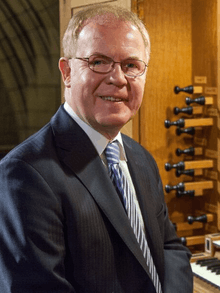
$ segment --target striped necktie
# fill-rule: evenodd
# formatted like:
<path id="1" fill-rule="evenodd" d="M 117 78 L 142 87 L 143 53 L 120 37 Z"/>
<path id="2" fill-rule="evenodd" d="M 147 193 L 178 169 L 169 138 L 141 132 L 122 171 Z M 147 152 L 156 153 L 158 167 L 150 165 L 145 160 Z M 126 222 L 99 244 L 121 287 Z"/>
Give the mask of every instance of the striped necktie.
<path id="1" fill-rule="evenodd" d="M 108 170 L 112 181 L 114 185 L 123 198 L 124 205 L 132 228 L 143 254 L 147 264 L 155 289 L 157 293 L 162 293 L 161 285 L 159 279 L 147 241 L 144 230 L 142 228 L 133 194 L 130 188 L 126 177 L 123 173 L 119 165 L 120 151 L 117 139 L 116 141 L 108 144 L 105 150 L 105 154 L 108 165 Z"/>

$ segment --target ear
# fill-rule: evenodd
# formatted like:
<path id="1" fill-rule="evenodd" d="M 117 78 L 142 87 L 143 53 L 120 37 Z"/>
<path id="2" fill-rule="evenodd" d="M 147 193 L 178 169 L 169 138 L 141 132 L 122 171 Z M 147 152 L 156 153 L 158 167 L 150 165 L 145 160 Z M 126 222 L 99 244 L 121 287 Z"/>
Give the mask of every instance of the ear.
<path id="1" fill-rule="evenodd" d="M 65 86 L 69 88 L 71 85 L 70 80 L 71 82 L 71 69 L 69 63 L 69 59 L 64 57 L 62 57 L 61 59 L 60 57 L 59 64 L 59 69 L 62 75 L 63 83 L 64 81 Z"/>

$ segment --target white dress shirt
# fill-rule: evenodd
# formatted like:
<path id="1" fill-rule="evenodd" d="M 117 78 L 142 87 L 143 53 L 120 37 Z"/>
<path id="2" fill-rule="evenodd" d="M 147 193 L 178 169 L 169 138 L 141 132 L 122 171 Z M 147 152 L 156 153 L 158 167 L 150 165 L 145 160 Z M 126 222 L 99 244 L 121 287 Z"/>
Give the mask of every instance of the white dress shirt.
<path id="1" fill-rule="evenodd" d="M 104 152 L 105 149 L 110 140 L 108 139 L 78 117 L 78 116 L 69 105 L 66 101 L 64 104 L 64 108 L 66 111 L 84 131 L 88 136 L 96 149 L 102 161 L 106 168 L 107 170 L 107 165 L 106 158 Z M 127 160 L 123 144 L 123 140 L 122 139 L 120 131 L 115 138 L 110 141 L 118 140 L 120 149 L 120 160 L 119 164 L 126 177 L 129 182 L 130 189 L 132 190 L 137 207 L 141 222 L 142 227 L 144 227 L 142 216 L 137 198 L 135 190 L 130 174 L 127 164 Z"/>

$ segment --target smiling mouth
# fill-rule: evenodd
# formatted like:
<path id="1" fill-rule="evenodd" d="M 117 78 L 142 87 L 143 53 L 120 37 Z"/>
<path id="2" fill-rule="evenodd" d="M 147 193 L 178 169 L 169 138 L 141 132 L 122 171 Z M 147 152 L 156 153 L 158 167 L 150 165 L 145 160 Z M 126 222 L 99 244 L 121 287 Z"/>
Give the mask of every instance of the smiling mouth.
<path id="1" fill-rule="evenodd" d="M 108 96 L 106 97 L 100 96 L 101 99 L 107 101 L 116 102 L 120 102 L 124 100 L 122 99 L 116 98 Z"/>

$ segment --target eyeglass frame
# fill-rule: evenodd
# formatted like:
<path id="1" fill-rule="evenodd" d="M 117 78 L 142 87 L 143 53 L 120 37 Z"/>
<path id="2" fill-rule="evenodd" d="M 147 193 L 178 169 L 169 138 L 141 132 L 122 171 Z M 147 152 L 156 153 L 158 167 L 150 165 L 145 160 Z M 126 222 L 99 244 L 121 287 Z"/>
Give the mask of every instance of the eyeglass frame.
<path id="1" fill-rule="evenodd" d="M 131 58 L 124 59 L 123 61 L 119 62 L 120 61 L 115 61 L 111 58 L 107 56 L 100 54 L 93 54 L 88 57 L 76 57 L 72 59 L 75 59 L 87 62 L 88 66 L 88 68 L 92 71 L 96 73 L 103 74 L 104 74 L 108 73 L 112 71 L 116 63 L 119 63 L 122 71 L 123 71 L 124 75 L 131 78 L 134 78 L 142 76 L 145 72 L 147 67 L 148 67 L 148 64 L 147 64 L 142 60 Z M 109 71 L 105 72 L 101 72 L 93 70 L 89 65 L 89 59 L 93 56 L 97 56 L 104 57 L 112 61 L 108 64 L 111 64 L 111 67 Z M 140 62 L 144 63 L 145 67 L 142 73 L 141 73 L 137 75 L 129 75 L 125 73 L 122 69 L 122 63 L 126 60 L 131 60 L 142 61 Z"/>

